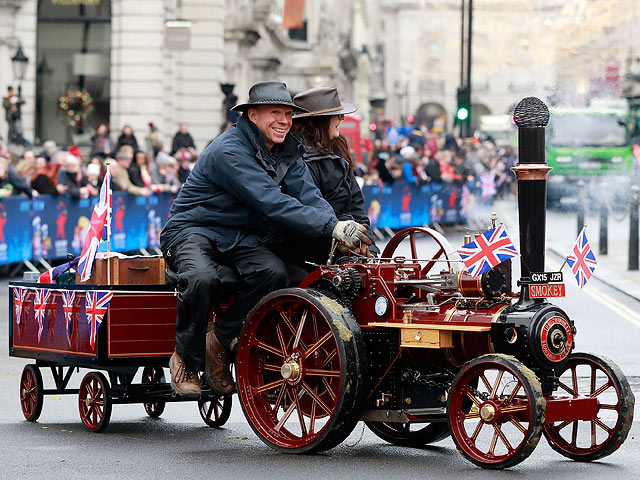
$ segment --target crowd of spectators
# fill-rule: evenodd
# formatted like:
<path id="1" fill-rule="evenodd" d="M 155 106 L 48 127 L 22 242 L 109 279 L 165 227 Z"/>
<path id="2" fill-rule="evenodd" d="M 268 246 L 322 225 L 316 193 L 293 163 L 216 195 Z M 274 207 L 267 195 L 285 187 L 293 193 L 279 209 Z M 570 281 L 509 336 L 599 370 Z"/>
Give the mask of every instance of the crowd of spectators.
<path id="1" fill-rule="evenodd" d="M 164 192 L 178 192 L 197 160 L 196 146 L 186 124 L 181 124 L 170 145 L 165 148 L 156 127 L 151 122 L 143 143 L 138 141 L 132 127 L 126 124 L 115 141 L 108 124 L 97 125 L 88 154 L 83 155 L 78 147 L 61 148 L 49 140 L 39 149 L 26 149 L 19 155 L 11 155 L 5 144 L 0 140 L 0 198 L 15 194 L 24 194 L 30 197 L 41 194 L 58 195 L 67 193 L 74 197 L 83 198 L 98 195 L 109 162 L 113 190 L 143 196 Z M 468 218 L 472 207 L 490 206 L 496 198 L 512 192 L 515 186 L 515 178 L 510 168 L 517 163 L 515 150 L 512 145 L 497 145 L 493 142 L 474 138 L 465 142 L 451 134 L 437 134 L 424 127 L 408 129 L 405 136 L 392 136 L 396 141 L 393 145 L 385 137 L 375 140 L 373 151 L 355 160 L 354 172 L 360 185 L 376 185 L 382 188 L 398 183 L 420 186 L 430 184 L 452 185 L 460 199 L 459 206 Z"/>
<path id="2" fill-rule="evenodd" d="M 496 198 L 514 191 L 515 177 L 510 168 L 517 163 L 516 151 L 512 145 L 496 145 L 493 141 L 474 138 L 465 142 L 451 134 L 441 135 L 432 133 L 425 126 L 411 130 L 407 135 L 400 137 L 396 145 L 391 145 L 386 138 L 377 139 L 369 163 L 359 162 L 355 170 L 360 185 L 376 185 L 381 188 L 400 182 L 417 186 L 429 184 L 452 184 L 465 196 L 468 202 L 490 206 Z"/>
<path id="3" fill-rule="evenodd" d="M 18 153 L 10 150 L 5 142 L 0 139 L 0 199 L 15 194 L 24 194 L 31 198 L 40 194 L 59 195 L 67 193 L 76 198 L 86 198 L 99 195 L 108 164 L 112 178 L 112 188 L 114 192 L 127 192 L 134 195 L 146 196 L 161 192 L 178 192 L 197 160 L 196 146 L 186 124 L 182 123 L 173 140 L 171 148 L 166 151 L 156 127 L 150 122 L 144 145 L 140 146 L 131 126 L 126 124 L 115 141 L 108 125 L 103 123 L 96 127 L 89 150 L 84 155 L 77 146 L 72 145 L 67 148 L 61 148 L 53 141 L 46 141 L 41 148 L 27 148 Z"/>

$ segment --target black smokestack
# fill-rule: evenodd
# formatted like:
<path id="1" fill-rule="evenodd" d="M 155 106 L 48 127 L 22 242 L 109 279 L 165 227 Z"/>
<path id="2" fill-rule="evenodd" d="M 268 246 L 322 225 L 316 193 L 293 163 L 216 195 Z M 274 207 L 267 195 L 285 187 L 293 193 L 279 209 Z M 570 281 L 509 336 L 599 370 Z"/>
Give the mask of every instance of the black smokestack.
<path id="1" fill-rule="evenodd" d="M 514 113 L 514 120 L 518 127 L 518 140 L 519 162 L 513 169 L 518 181 L 518 199 L 520 234 L 521 266 L 522 277 L 529 277 L 532 272 L 543 272 L 545 255 L 546 207 L 546 195 L 547 177 L 551 168 L 546 164 L 545 155 L 545 128 L 549 120 L 549 111 L 546 105 L 540 99 L 533 97 L 525 97 L 516 107 Z"/>

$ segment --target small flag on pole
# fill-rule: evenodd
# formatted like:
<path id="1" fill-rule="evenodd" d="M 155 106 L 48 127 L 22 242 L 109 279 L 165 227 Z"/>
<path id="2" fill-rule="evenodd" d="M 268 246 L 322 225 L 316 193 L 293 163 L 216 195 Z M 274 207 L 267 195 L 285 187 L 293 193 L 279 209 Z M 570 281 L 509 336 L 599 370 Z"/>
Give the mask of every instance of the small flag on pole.
<path id="1" fill-rule="evenodd" d="M 108 166 L 107 171 L 101 188 L 99 200 L 94 208 L 91 219 L 89 229 L 78 264 L 78 272 L 80 273 L 82 282 L 87 281 L 91 276 L 94 261 L 98 246 L 102 241 L 106 227 L 106 233 L 110 234 L 109 227 L 111 217 L 112 199 L 111 178 Z"/>
<path id="2" fill-rule="evenodd" d="M 580 233 L 570 253 L 567 258 L 567 263 L 571 269 L 575 277 L 579 287 L 582 289 L 591 277 L 597 265 L 597 261 L 586 236 L 586 225 Z"/>
<path id="3" fill-rule="evenodd" d="M 510 258 L 515 257 L 518 253 L 503 225 L 501 225 L 493 229 L 487 231 L 475 238 L 473 242 L 467 244 L 457 250 L 467 269 L 471 275 L 475 277 L 489 270 L 504 261 Z"/>

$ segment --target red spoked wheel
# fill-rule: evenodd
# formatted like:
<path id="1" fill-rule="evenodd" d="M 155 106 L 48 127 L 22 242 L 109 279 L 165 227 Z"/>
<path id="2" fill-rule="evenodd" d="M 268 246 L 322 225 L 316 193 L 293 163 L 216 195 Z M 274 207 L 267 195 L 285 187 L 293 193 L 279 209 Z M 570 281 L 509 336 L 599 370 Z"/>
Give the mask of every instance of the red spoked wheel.
<path id="1" fill-rule="evenodd" d="M 361 332 L 350 311 L 333 298 L 314 290 L 294 288 L 277 291 L 265 297 L 249 316 L 239 344 L 236 372 L 239 397 L 247 420 L 258 436 L 268 445 L 277 450 L 291 453 L 314 452 L 334 447 L 347 437 L 358 421 L 364 402 L 366 371 L 365 351 Z"/>
<path id="2" fill-rule="evenodd" d="M 165 378 L 163 368 L 159 366 L 147 366 L 143 368 L 142 379 L 142 384 L 160 384 L 165 383 Z M 148 416 L 152 418 L 159 418 L 165 410 L 166 402 L 159 401 L 157 402 L 145 402 L 143 405 Z"/>
<path id="3" fill-rule="evenodd" d="M 617 365 L 609 359 L 586 353 L 573 353 L 564 369 L 558 373 L 560 392 L 565 392 L 574 397 L 583 396 L 598 398 L 598 413 L 595 419 L 557 422 L 544 424 L 544 433 L 551 447 L 557 452 L 564 456 L 577 461 L 592 461 L 609 455 L 618 449 L 625 440 L 632 425 L 634 411 L 635 399 L 627 379 Z"/>
<path id="4" fill-rule="evenodd" d="M 232 396 L 226 395 L 203 400 L 202 398 L 198 400 L 198 406 L 201 417 L 207 426 L 214 428 L 220 428 L 226 423 L 230 415 L 232 407 Z"/>
<path id="5" fill-rule="evenodd" d="M 374 422 L 365 422 L 368 428 L 376 435 L 380 438 L 392 444 L 407 447 L 421 447 L 428 444 L 437 442 L 446 438 L 450 435 L 449 425 L 445 423 L 435 423 L 426 424 Z"/>
<path id="6" fill-rule="evenodd" d="M 413 258 L 420 264 L 423 278 L 436 267 L 435 271 L 448 270 L 453 273 L 460 271 L 462 263 L 458 254 L 445 237 L 435 230 L 422 227 L 410 227 L 399 232 L 389 241 L 381 255 L 381 258 L 396 258 L 400 256 L 404 257 L 410 262 Z"/>
<path id="7" fill-rule="evenodd" d="M 448 399 L 449 421 L 453 439 L 462 455 L 478 466 L 485 468 L 498 469 L 511 467 L 525 460 L 536 447 L 541 435 L 546 405 L 540 384 L 534 373 L 513 357 L 494 354 L 480 357 L 465 364 L 455 379 Z M 472 403 L 470 410 L 465 404 L 469 399 Z M 476 382 L 477 388 L 471 386 Z"/>
<path id="8" fill-rule="evenodd" d="M 79 411 L 82 422 L 89 431 L 100 432 L 106 428 L 110 420 L 112 405 L 109 383 L 103 374 L 99 372 L 89 372 L 83 379 L 80 385 L 79 392 Z"/>
<path id="9" fill-rule="evenodd" d="M 36 365 L 30 364 L 24 367 L 21 378 L 20 385 L 20 403 L 23 415 L 27 421 L 36 421 L 40 416 L 43 406 L 43 382 L 40 370 Z"/>

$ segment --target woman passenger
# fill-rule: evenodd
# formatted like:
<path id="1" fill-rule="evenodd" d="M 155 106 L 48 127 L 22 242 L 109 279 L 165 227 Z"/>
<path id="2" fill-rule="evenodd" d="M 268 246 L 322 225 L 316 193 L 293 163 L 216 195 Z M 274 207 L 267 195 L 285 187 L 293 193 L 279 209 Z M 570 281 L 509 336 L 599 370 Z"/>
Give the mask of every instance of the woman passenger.
<path id="1" fill-rule="evenodd" d="M 364 254 L 369 255 L 379 254 L 365 209 L 363 195 L 353 173 L 354 165 L 346 139 L 340 133 L 340 126 L 346 114 L 353 113 L 357 107 L 353 104 L 340 102 L 337 89 L 328 87 L 319 87 L 302 91 L 294 97 L 294 104 L 306 109 L 308 113 L 295 114 L 292 129 L 293 134 L 301 139 L 305 149 L 303 157 L 317 186 L 325 199 L 332 207 L 339 220 L 353 220 L 368 227 L 367 234 L 372 242 L 371 246 L 364 248 Z M 326 264 L 331 248 L 331 241 L 314 241 L 304 249 L 308 254 L 306 259 L 315 263 Z"/>

